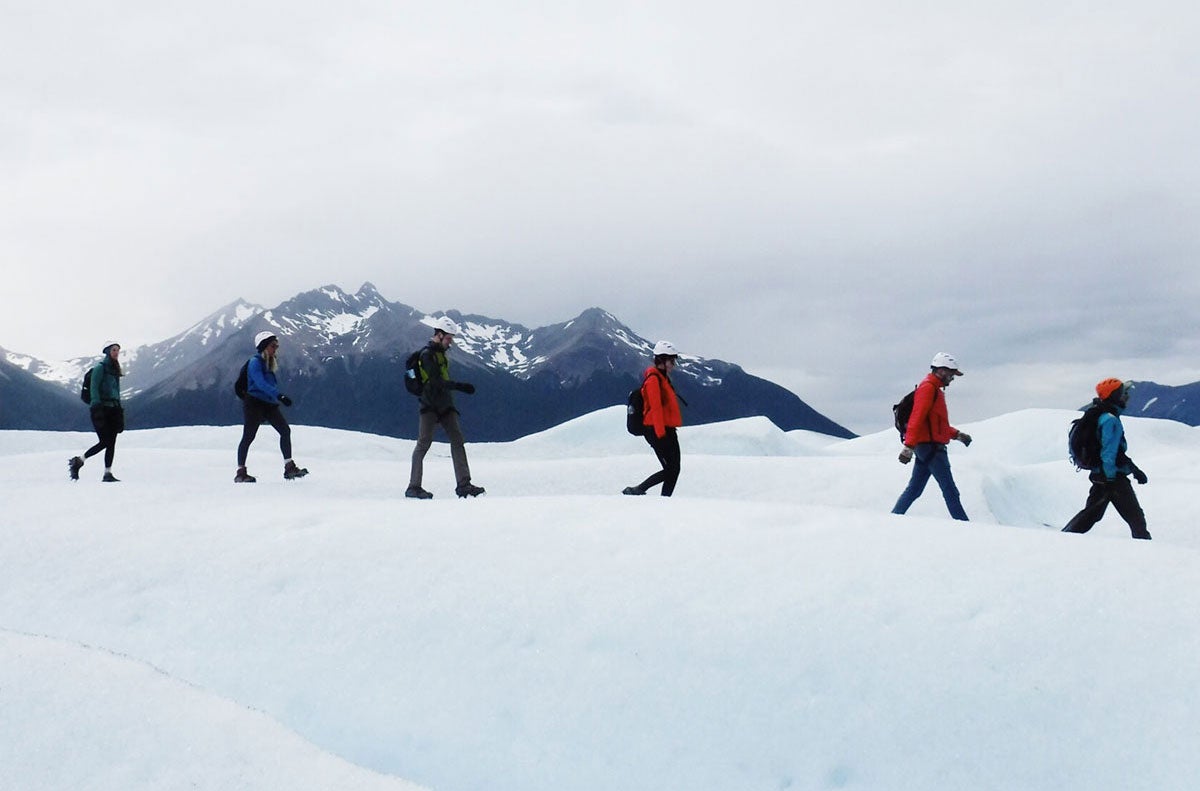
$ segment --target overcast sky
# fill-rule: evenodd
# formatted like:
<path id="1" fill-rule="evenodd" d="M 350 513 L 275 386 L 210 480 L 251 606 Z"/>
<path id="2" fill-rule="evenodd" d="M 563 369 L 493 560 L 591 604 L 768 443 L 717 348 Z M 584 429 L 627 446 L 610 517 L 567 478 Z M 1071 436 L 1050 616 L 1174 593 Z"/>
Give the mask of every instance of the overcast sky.
<path id="1" fill-rule="evenodd" d="M 130 346 L 164 339 L 238 297 L 268 306 L 329 282 L 351 291 L 370 280 L 387 298 L 430 311 L 454 308 L 536 326 L 567 320 L 590 306 L 604 307 L 645 337 L 672 339 L 683 352 L 730 360 L 789 387 L 820 411 L 859 433 L 887 427 L 892 403 L 921 377 L 939 349 L 956 354 L 968 375 L 950 390 L 951 421 L 959 424 L 1030 406 L 1075 407 L 1107 375 L 1179 384 L 1200 380 L 1200 339 L 1196 327 L 1200 242 L 1200 10 L 1191 2 L 762 2 L 494 2 L 346 0 L 337 3 L 0 1 L 0 255 L 6 279 L 0 347 L 56 360 L 91 353 L 111 338 Z"/>

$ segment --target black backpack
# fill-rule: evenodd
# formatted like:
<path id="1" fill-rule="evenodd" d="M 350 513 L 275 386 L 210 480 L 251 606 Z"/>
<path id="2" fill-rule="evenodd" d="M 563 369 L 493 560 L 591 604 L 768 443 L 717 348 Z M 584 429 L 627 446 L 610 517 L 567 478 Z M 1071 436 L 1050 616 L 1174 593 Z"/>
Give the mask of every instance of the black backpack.
<path id="1" fill-rule="evenodd" d="M 629 434 L 636 436 L 643 436 L 645 427 L 643 423 L 644 417 L 644 399 L 641 385 L 630 392 L 627 399 L 627 422 L 626 427 Z"/>
<path id="2" fill-rule="evenodd" d="M 422 348 L 410 354 L 405 363 L 404 380 L 406 391 L 415 396 L 421 396 L 424 386 L 423 378 L 422 380 L 420 357 L 424 349 Z"/>
<path id="3" fill-rule="evenodd" d="M 654 374 L 650 373 L 643 377 L 641 385 L 631 391 L 627 398 L 627 421 L 626 426 L 628 433 L 634 436 L 643 436 L 645 430 L 644 419 L 644 399 L 643 390 L 647 379 Z"/>
<path id="4" fill-rule="evenodd" d="M 913 409 L 915 398 L 915 393 L 919 386 L 918 384 L 897 403 L 893 405 L 894 425 L 900 435 L 901 442 L 905 442 L 905 435 L 910 417 Z M 939 390 L 935 387 L 934 402 L 935 404 Z"/>
<path id="5" fill-rule="evenodd" d="M 247 382 L 249 358 L 242 366 L 234 384 L 234 391 L 236 396 L 240 399 L 244 399 L 247 393 L 248 387 L 248 380 Z"/>
<path id="6" fill-rule="evenodd" d="M 80 393 L 81 400 L 86 404 L 91 404 L 91 381 L 92 369 L 89 368 L 85 373 L 82 381 Z"/>
<path id="7" fill-rule="evenodd" d="M 1068 431 L 1068 445 L 1069 459 L 1077 469 L 1093 469 L 1101 466 L 1100 453 L 1101 447 L 1098 423 L 1100 415 L 1109 410 L 1101 405 L 1094 404 L 1085 410 L 1082 416 L 1073 420 Z"/>

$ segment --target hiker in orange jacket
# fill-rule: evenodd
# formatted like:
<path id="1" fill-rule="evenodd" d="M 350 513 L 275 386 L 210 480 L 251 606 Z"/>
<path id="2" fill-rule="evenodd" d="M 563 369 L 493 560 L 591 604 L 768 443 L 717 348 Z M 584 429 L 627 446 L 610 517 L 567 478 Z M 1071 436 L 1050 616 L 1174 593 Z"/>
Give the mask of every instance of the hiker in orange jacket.
<path id="1" fill-rule="evenodd" d="M 969 446 L 972 437 L 949 424 L 944 390 L 956 376 L 962 376 L 955 357 L 941 351 L 931 360 L 931 371 L 917 387 L 914 397 L 912 410 L 904 435 L 904 446 L 898 460 L 905 465 L 916 458 L 909 483 L 898 499 L 892 511 L 893 514 L 904 514 L 921 494 L 931 476 L 938 482 L 950 514 L 956 520 L 968 521 L 960 499 L 960 494 L 952 476 L 947 449 L 950 440 L 956 439 Z"/>
<path id="2" fill-rule="evenodd" d="M 644 371 L 642 388 L 644 437 L 655 453 L 663 468 L 637 486 L 626 487 L 622 493 L 626 495 L 644 495 L 650 487 L 662 484 L 661 495 L 669 498 L 673 492 L 681 469 L 681 453 L 676 430 L 682 423 L 679 401 L 669 377 L 678 363 L 678 353 L 673 344 L 667 341 L 659 341 L 654 348 L 654 364 Z"/>

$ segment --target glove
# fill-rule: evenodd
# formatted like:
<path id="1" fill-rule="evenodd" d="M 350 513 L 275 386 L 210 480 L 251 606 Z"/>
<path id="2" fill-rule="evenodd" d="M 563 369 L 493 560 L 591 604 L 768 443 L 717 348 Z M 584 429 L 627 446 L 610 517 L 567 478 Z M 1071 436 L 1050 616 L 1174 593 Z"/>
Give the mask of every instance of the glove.
<path id="1" fill-rule="evenodd" d="M 280 394 L 278 397 L 279 401 L 282 405 L 290 407 L 293 403 L 292 399 L 286 395 Z"/>
<path id="2" fill-rule="evenodd" d="M 913 456 L 913 449 L 905 446 L 900 453 L 898 457 L 899 462 L 903 464 L 908 464 L 911 460 Z"/>
<path id="3" fill-rule="evenodd" d="M 964 446 L 969 446 L 972 441 L 972 437 L 968 434 L 964 432 L 959 431 L 955 438 L 964 444 Z"/>
<path id="4" fill-rule="evenodd" d="M 1148 476 L 1139 468 L 1135 466 L 1132 471 L 1132 474 L 1134 478 L 1139 485 L 1145 485 L 1148 481 Z"/>
<path id="5" fill-rule="evenodd" d="M 458 383 L 457 388 L 462 392 L 466 394 L 470 395 L 474 394 L 476 389 L 472 383 Z"/>

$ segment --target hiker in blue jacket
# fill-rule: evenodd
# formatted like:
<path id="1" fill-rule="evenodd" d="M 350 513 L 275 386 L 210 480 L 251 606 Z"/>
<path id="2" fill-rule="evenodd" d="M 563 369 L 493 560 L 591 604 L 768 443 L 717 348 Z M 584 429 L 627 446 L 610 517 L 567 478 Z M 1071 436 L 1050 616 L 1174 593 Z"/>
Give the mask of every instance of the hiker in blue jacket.
<path id="1" fill-rule="evenodd" d="M 298 467 L 292 458 L 292 451 L 290 427 L 279 406 L 292 406 L 291 398 L 279 393 L 276 374 L 278 363 L 276 355 L 279 345 L 278 337 L 270 331 L 262 331 L 255 336 L 256 355 L 249 359 L 246 369 L 246 394 L 243 400 L 244 425 L 242 438 L 237 451 L 237 470 L 234 481 L 254 483 L 257 479 L 247 472 L 246 464 L 249 448 L 256 436 L 259 426 L 264 422 L 269 422 L 280 435 L 280 449 L 285 461 L 283 475 L 286 480 L 304 477 L 308 473 L 307 469 Z"/>
<path id="2" fill-rule="evenodd" d="M 1128 404 L 1130 383 L 1109 377 L 1096 385 L 1097 398 L 1092 403 L 1103 409 L 1097 423 L 1100 445 L 1099 464 L 1091 468 L 1089 479 L 1092 485 L 1084 508 L 1070 520 L 1062 532 L 1085 533 L 1101 520 L 1110 501 L 1129 526 L 1133 538 L 1150 540 L 1145 517 L 1129 479 L 1130 474 L 1140 484 L 1148 483 L 1148 478 L 1127 455 L 1127 444 L 1120 416 Z"/>

